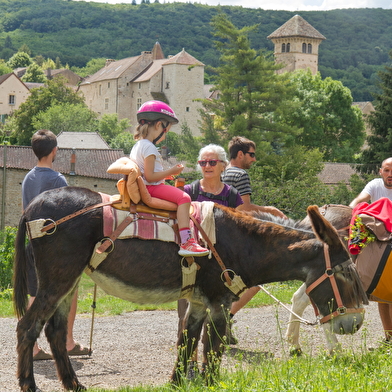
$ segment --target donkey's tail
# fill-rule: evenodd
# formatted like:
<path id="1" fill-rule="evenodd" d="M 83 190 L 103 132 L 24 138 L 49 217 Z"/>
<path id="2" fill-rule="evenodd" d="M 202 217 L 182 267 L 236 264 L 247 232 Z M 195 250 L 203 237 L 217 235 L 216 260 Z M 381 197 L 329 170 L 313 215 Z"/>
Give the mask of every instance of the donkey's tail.
<path id="1" fill-rule="evenodd" d="M 15 244 L 14 273 L 13 281 L 14 289 L 13 293 L 14 309 L 16 314 L 19 319 L 25 314 L 27 307 L 28 302 L 27 283 L 27 268 L 26 245 L 26 219 L 23 214 L 19 223 Z"/>

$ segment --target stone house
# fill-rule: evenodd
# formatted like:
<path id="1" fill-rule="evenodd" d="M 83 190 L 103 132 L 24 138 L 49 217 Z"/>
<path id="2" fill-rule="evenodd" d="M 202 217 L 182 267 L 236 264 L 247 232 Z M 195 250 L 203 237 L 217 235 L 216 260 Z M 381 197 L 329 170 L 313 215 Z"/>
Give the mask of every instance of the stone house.
<path id="1" fill-rule="evenodd" d="M 276 62 L 286 64 L 285 67 L 278 71 L 280 73 L 294 71 L 298 69 L 304 69 L 309 68 L 314 75 L 318 70 L 318 51 L 320 43 L 326 38 L 299 15 L 295 15 L 289 20 L 267 37 L 274 43 L 274 53 Z"/>
<path id="2" fill-rule="evenodd" d="M 86 79 L 80 84 L 79 89 L 85 97 L 85 101 L 89 108 L 100 115 L 108 113 L 117 113 L 120 120 L 127 117 L 130 121 L 132 130 L 137 126 L 136 112 L 145 101 L 156 99 L 168 103 L 173 109 L 180 120 L 180 124 L 172 126 L 171 130 L 177 133 L 181 133 L 181 125 L 186 123 L 195 136 L 200 135 L 198 124 L 199 117 L 198 109 L 201 108 L 201 103 L 194 100 L 204 98 L 204 65 L 184 50 L 176 55 L 165 58 L 160 44 L 156 43 L 152 51 L 146 51 L 137 56 L 119 60 L 107 60 L 105 67 Z"/>
<path id="3" fill-rule="evenodd" d="M 117 149 L 87 149 L 59 148 L 53 168 L 65 175 L 67 181 L 70 186 L 81 186 L 92 190 L 109 194 L 117 194 L 116 182 L 123 176 L 106 173 L 106 169 L 119 158 L 124 156 L 123 150 Z M 37 160 L 31 148 L 32 147 L 14 146 L 0 146 L 0 187 L 1 197 L 0 216 L 1 228 L 5 226 L 17 226 L 22 212 L 22 205 L 21 186 L 24 178 L 28 171 L 36 165 Z"/>
<path id="4" fill-rule="evenodd" d="M 8 73 L 0 76 L 0 116 L 1 122 L 4 122 L 6 117 L 19 108 L 22 103 L 25 102 L 30 93 L 28 86 L 23 82 L 13 73 Z"/>

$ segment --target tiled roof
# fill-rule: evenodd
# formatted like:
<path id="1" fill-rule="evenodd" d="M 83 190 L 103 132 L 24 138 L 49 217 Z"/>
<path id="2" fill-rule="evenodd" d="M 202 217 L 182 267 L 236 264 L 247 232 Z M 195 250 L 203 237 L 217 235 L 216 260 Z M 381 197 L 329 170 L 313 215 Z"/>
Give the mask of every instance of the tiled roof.
<path id="1" fill-rule="evenodd" d="M 160 59 L 158 60 L 154 60 L 148 69 L 144 72 L 139 75 L 134 79 L 131 81 L 136 83 L 140 82 L 144 82 L 149 80 L 158 72 L 162 69 L 162 64 L 166 62 L 168 60 L 166 59 Z"/>
<path id="2" fill-rule="evenodd" d="M 87 84 L 102 80 L 116 79 L 126 70 L 138 60 L 141 56 L 132 57 L 110 62 L 104 67 L 94 74 L 84 80 L 81 84 Z"/>
<path id="3" fill-rule="evenodd" d="M 57 136 L 58 147 L 61 148 L 91 149 L 109 149 L 110 147 L 100 135 L 96 132 L 60 132 Z"/>
<path id="4" fill-rule="evenodd" d="M 29 82 L 25 82 L 26 87 L 30 90 L 34 88 L 37 88 L 45 86 L 45 83 Z"/>
<path id="5" fill-rule="evenodd" d="M 346 163 L 325 163 L 323 169 L 317 177 L 325 184 L 330 185 L 334 185 L 340 182 L 344 182 L 345 184 L 349 184 L 349 180 L 352 175 L 357 173 L 355 169 L 350 164 Z"/>
<path id="6" fill-rule="evenodd" d="M 74 150 L 71 148 L 59 148 L 53 165 L 53 169 L 64 174 L 69 174 L 71 170 L 71 157 L 73 152 L 75 152 L 76 161 L 74 170 L 76 175 L 95 178 L 112 179 L 116 180 L 122 177 L 121 175 L 107 173 L 106 170 L 116 160 L 124 156 L 123 150 L 119 149 L 80 149 Z M 29 170 L 35 166 L 37 161 L 31 147 L 16 146 L 6 146 L 6 167 L 16 169 Z M 4 167 L 4 146 L 0 146 L 0 168 Z"/>
<path id="7" fill-rule="evenodd" d="M 325 40 L 326 38 L 312 26 L 299 15 L 292 16 L 293 17 L 267 37 L 269 39 L 273 38 L 292 37 L 298 36 L 302 37 L 311 38 L 315 38 Z"/>
<path id="8" fill-rule="evenodd" d="M 168 59 L 163 65 L 174 64 L 191 65 L 204 66 L 204 64 L 188 53 L 187 53 L 184 48 L 181 52 L 174 56 Z"/>

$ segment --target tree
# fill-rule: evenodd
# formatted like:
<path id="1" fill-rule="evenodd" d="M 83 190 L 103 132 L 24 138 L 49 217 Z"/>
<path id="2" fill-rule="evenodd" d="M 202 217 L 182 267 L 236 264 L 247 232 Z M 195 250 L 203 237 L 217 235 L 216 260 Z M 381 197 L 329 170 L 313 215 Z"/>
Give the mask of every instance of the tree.
<path id="1" fill-rule="evenodd" d="M 359 167 L 359 170 L 368 173 L 376 173 L 379 168 L 382 161 L 392 155 L 392 70 L 392 66 L 386 65 L 383 70 L 378 73 L 379 82 L 378 80 L 379 93 L 373 94 L 375 98 L 375 111 L 368 116 L 368 120 L 372 131 L 371 135 L 367 137 L 368 147 L 358 161 L 364 164 Z M 392 51 L 390 51 L 389 55 L 392 60 Z"/>
<path id="2" fill-rule="evenodd" d="M 0 75 L 4 75 L 12 72 L 13 70 L 8 66 L 6 64 L 4 61 L 5 60 L 0 60 Z"/>
<path id="3" fill-rule="evenodd" d="M 45 83 L 47 79 L 42 69 L 38 64 L 34 63 L 32 63 L 32 64 L 28 66 L 25 73 L 22 78 L 21 78 L 23 82 L 40 83 Z"/>
<path id="4" fill-rule="evenodd" d="M 97 114 L 89 109 L 85 104 L 62 103 L 60 104 L 54 104 L 45 111 L 39 113 L 33 117 L 32 124 L 35 131 L 42 129 L 49 129 L 57 135 L 61 132 L 93 132 L 97 130 L 98 124 Z"/>
<path id="5" fill-rule="evenodd" d="M 215 44 L 220 53 L 220 65 L 214 69 L 216 76 L 214 86 L 219 92 L 219 99 L 204 100 L 204 107 L 222 118 L 224 127 L 228 138 L 240 134 L 253 140 L 257 143 L 259 152 L 261 148 L 270 149 L 274 145 L 284 143 L 288 135 L 297 134 L 297 129 L 280 121 L 279 116 L 291 109 L 290 99 L 291 93 L 288 76 L 284 74 L 277 75 L 276 70 L 282 67 L 276 64 L 261 52 L 251 48 L 248 36 L 255 30 L 257 26 L 245 27 L 237 29 L 225 14 L 221 13 L 213 18 L 212 25 L 215 31 L 214 35 L 218 38 Z"/>
<path id="6" fill-rule="evenodd" d="M 251 178 L 252 188 L 252 199 L 255 204 L 262 205 L 272 205 L 280 209 L 287 215 L 294 219 L 302 219 L 306 214 L 306 210 L 307 206 L 313 204 L 322 205 L 331 201 L 329 189 L 318 179 L 317 174 L 321 171 L 323 166 L 322 159 L 322 153 L 316 149 L 311 150 L 302 146 L 292 146 L 294 147 L 285 148 L 282 155 L 275 154 L 271 154 L 263 158 L 262 164 L 253 165 L 249 172 Z"/>
<path id="7" fill-rule="evenodd" d="M 107 143 L 111 146 L 113 142 L 117 146 L 113 148 L 119 148 L 116 139 L 120 134 L 124 133 L 125 130 L 130 127 L 129 119 L 123 118 L 125 119 L 118 120 L 118 116 L 115 112 L 114 114 L 104 114 L 100 120 L 98 126 L 98 132 Z"/>
<path id="8" fill-rule="evenodd" d="M 18 50 L 18 52 L 22 52 L 27 54 L 29 56 L 33 55 L 32 54 L 32 53 L 29 47 L 25 44 L 23 44 Z"/>
<path id="9" fill-rule="evenodd" d="M 72 67 L 72 71 L 78 74 L 79 76 L 84 77 L 91 75 L 95 73 L 104 67 L 106 62 L 106 58 L 96 58 L 89 61 L 84 68 Z"/>
<path id="10" fill-rule="evenodd" d="M 32 63 L 32 59 L 31 58 L 27 53 L 21 52 L 17 52 L 8 60 L 7 64 L 10 68 L 14 69 L 22 67 L 27 67 Z"/>
<path id="11" fill-rule="evenodd" d="M 12 144 L 25 145 L 30 145 L 31 138 L 35 130 L 33 123 L 34 118 L 38 113 L 47 111 L 52 105 L 57 105 L 63 103 L 78 104 L 85 105 L 83 97 L 71 88 L 66 86 L 66 80 L 62 77 L 58 77 L 47 81 L 46 85 L 41 87 L 32 89 L 30 94 L 26 101 L 20 105 L 19 109 L 15 111 L 13 116 L 15 120 L 15 129 L 11 136 Z"/>
<path id="12" fill-rule="evenodd" d="M 286 119 L 289 124 L 302 128 L 302 133 L 296 137 L 295 143 L 310 148 L 318 148 L 323 154 L 323 160 L 331 162 L 353 162 L 355 154 L 359 152 L 365 140 L 364 123 L 361 110 L 356 106 L 352 106 L 353 100 L 349 89 L 343 86 L 341 82 L 328 78 L 322 79 L 320 74 L 312 75 L 311 70 L 302 70 L 289 74 L 295 86 L 295 96 L 294 100 L 297 104 L 292 111 L 286 114 Z"/>
<path id="13" fill-rule="evenodd" d="M 49 58 L 47 59 L 43 62 L 41 66 L 43 67 L 41 68 L 45 70 L 50 69 L 56 69 L 56 63 L 51 59 Z"/>

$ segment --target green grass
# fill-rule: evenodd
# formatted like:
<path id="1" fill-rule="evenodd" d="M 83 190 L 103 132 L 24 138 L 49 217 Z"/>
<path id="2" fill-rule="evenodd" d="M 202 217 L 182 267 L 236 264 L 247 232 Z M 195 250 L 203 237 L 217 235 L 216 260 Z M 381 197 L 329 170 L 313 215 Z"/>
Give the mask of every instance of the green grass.
<path id="1" fill-rule="evenodd" d="M 88 392 L 233 392 L 256 392 L 260 391 L 287 392 L 350 392 L 359 389 L 364 392 L 392 391 L 392 372 L 390 371 L 391 353 L 385 349 L 370 351 L 366 345 L 366 331 L 356 338 L 361 339 L 361 347 L 355 351 L 347 350 L 340 357 L 331 357 L 324 354 L 312 355 L 305 355 L 293 358 L 287 354 L 280 358 L 266 357 L 262 352 L 252 351 L 251 355 L 246 351 L 228 348 L 225 355 L 226 365 L 222 366 L 216 383 L 210 386 L 206 386 L 202 379 L 198 378 L 192 382 L 185 380 L 183 385 L 177 387 L 168 383 L 157 386 L 143 385 L 132 387 L 125 387 L 114 389 L 89 388 Z M 119 314 L 139 310 L 163 309 L 176 310 L 176 304 L 140 306 L 107 295 L 98 288 L 96 313 L 102 316 Z M 78 313 L 90 313 L 94 289 L 94 284 L 87 276 L 83 276 L 79 290 Z M 288 282 L 264 285 L 270 292 L 284 303 L 289 303 L 294 292 L 300 286 L 301 282 Z M 12 304 L 9 291 L 0 296 L 0 316 L 13 317 Z M 272 299 L 260 291 L 247 306 L 252 307 L 262 306 L 274 303 Z"/>
<path id="2" fill-rule="evenodd" d="M 392 374 L 390 370 L 390 353 L 379 351 L 370 352 L 365 349 L 355 354 L 347 352 L 340 357 L 328 357 L 321 355 L 279 359 L 258 357 L 248 360 L 240 355 L 235 357 L 229 357 L 230 370 L 226 367 L 221 369 L 220 376 L 216 384 L 209 386 L 205 386 L 200 378 L 193 382 L 185 381 L 181 387 L 174 387 L 169 384 L 158 386 L 143 386 L 112 389 L 88 389 L 89 392 L 165 392 L 173 391 L 184 392 L 218 391 L 237 392 L 256 392 L 260 391 L 291 392 L 307 391 L 318 392 L 350 392 L 359 389 L 364 392 L 391 391 Z"/>

